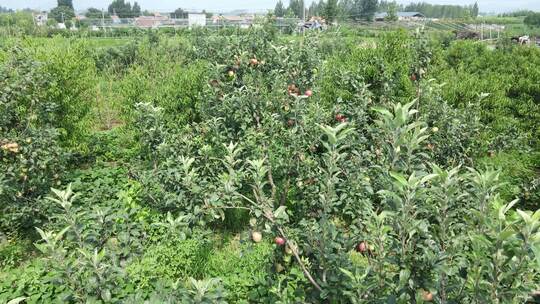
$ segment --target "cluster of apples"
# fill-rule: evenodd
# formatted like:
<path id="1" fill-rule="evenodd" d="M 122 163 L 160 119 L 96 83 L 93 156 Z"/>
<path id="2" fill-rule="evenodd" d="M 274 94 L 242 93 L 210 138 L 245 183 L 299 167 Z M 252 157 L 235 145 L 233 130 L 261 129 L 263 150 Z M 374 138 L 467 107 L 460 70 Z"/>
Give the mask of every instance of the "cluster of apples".
<path id="1" fill-rule="evenodd" d="M 258 231 L 253 231 L 251 235 L 252 239 L 255 243 L 260 243 L 262 240 L 262 234 Z M 279 246 L 283 246 L 286 242 L 285 239 L 279 236 L 276 236 L 274 240 L 275 244 Z"/>
<path id="2" fill-rule="evenodd" d="M 296 96 L 300 95 L 300 88 L 299 88 L 294 84 L 290 84 L 289 86 L 288 84 L 287 91 L 289 95 L 292 95 Z M 311 97 L 313 95 L 313 91 L 311 89 L 307 89 L 304 93 L 303 95 L 307 97 Z"/>

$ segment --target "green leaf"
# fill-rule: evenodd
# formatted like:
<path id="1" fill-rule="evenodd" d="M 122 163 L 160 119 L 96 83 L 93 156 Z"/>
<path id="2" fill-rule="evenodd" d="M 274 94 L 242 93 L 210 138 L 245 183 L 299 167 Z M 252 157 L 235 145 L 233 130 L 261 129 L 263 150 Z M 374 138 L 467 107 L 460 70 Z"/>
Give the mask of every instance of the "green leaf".
<path id="1" fill-rule="evenodd" d="M 518 209 L 517 211 L 516 209 L 517 212 L 525 222 L 525 223 L 530 224 L 532 220 L 531 216 L 527 213 L 523 211 Z"/>
<path id="2" fill-rule="evenodd" d="M 7 304 L 17 304 L 22 302 L 28 298 L 25 297 L 20 297 L 13 299 L 7 302 Z"/>
<path id="3" fill-rule="evenodd" d="M 341 272 L 345 274 L 346 276 L 350 278 L 351 281 L 355 281 L 355 277 L 353 273 L 343 268 L 339 268 Z"/>
<path id="4" fill-rule="evenodd" d="M 387 109 L 382 107 L 372 107 L 372 110 L 377 112 L 383 115 L 384 116 L 388 117 L 392 117 L 393 116 L 391 112 Z"/>
<path id="5" fill-rule="evenodd" d="M 111 300 L 111 293 L 109 289 L 106 289 L 101 291 L 101 296 L 102 300 L 106 302 L 110 302 Z"/>
<path id="6" fill-rule="evenodd" d="M 286 212 L 286 206 L 282 206 L 278 207 L 274 212 L 274 218 L 278 219 L 282 219 L 286 221 L 288 221 L 289 218 Z"/>
<path id="7" fill-rule="evenodd" d="M 499 219 L 501 220 L 505 220 L 505 215 L 519 200 L 517 199 L 513 201 L 499 209 Z"/>
<path id="8" fill-rule="evenodd" d="M 67 226 L 56 235 L 55 238 L 56 241 L 60 240 L 63 236 L 71 227 L 72 226 Z"/>
<path id="9" fill-rule="evenodd" d="M 513 230 L 507 229 L 506 229 L 499 233 L 499 239 L 502 241 L 504 241 L 510 237 L 515 234 Z"/>
<path id="10" fill-rule="evenodd" d="M 397 181 L 404 187 L 405 187 L 409 184 L 408 183 L 405 177 L 399 173 L 395 172 L 389 172 L 390 176 L 394 178 Z"/>

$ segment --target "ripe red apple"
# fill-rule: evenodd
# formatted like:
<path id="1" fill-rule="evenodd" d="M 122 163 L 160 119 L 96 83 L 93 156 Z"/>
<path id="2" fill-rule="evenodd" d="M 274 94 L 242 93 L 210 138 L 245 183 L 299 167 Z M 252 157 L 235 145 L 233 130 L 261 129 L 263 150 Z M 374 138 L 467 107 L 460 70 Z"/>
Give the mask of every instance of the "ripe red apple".
<path id="1" fill-rule="evenodd" d="M 258 64 L 258 60 L 256 58 L 252 58 L 251 60 L 250 58 L 250 65 L 253 65 L 254 66 Z"/>
<path id="2" fill-rule="evenodd" d="M 309 90 L 309 89 L 305 91 L 304 95 L 308 97 L 311 97 L 313 94 L 312 90 Z"/>
<path id="3" fill-rule="evenodd" d="M 287 122 L 287 123 L 289 127 L 293 127 L 295 125 L 295 121 L 293 119 L 289 119 Z"/>
<path id="4" fill-rule="evenodd" d="M 410 77 L 411 81 L 416 81 L 417 79 L 417 77 L 415 73 L 413 73 Z"/>
<path id="5" fill-rule="evenodd" d="M 278 237 L 275 238 L 275 243 L 279 246 L 283 246 L 285 243 L 285 239 L 282 239 L 284 238 L 278 236 Z"/>
<path id="6" fill-rule="evenodd" d="M 251 236 L 253 241 L 256 243 L 257 243 L 261 242 L 262 238 L 262 234 L 260 232 L 256 231 L 254 231 Z"/>
<path id="7" fill-rule="evenodd" d="M 339 122 L 344 123 L 342 122 L 346 122 L 347 118 L 342 114 L 336 114 L 335 119 Z"/>
<path id="8" fill-rule="evenodd" d="M 357 246 L 357 252 L 364 253 L 367 251 L 368 247 L 366 242 L 364 241 L 360 242 Z"/>

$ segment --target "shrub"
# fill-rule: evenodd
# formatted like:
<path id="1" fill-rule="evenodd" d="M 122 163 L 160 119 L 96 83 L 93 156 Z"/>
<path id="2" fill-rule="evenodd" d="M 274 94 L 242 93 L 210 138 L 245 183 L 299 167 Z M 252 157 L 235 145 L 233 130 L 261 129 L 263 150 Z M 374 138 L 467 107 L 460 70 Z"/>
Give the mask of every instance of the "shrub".
<path id="1" fill-rule="evenodd" d="M 209 248 L 202 241 L 197 239 L 175 240 L 171 240 L 147 247 L 144 254 L 139 261 L 132 263 L 128 268 L 128 273 L 131 279 L 141 288 L 151 287 L 151 283 L 159 279 L 173 282 L 178 281 L 186 281 L 189 277 L 202 278 L 206 275 L 206 261 L 209 254 Z"/>
<path id="2" fill-rule="evenodd" d="M 89 108 L 88 95 L 93 70 L 91 64 L 85 57 L 84 46 L 76 45 L 64 49 L 59 47 L 48 52 L 46 58 L 39 52 L 44 50 L 37 47 L 36 53 L 16 47 L 9 52 L 9 57 L 0 67 L 0 140 L 2 161 L 0 165 L 1 173 L 0 198 L 4 203 L 1 207 L 2 215 L 0 221 L 0 227 L 6 231 L 14 232 L 30 228 L 43 220 L 44 212 L 38 198 L 48 192 L 51 186 L 58 182 L 69 160 L 70 151 L 66 148 L 81 145 L 81 139 L 85 132 L 84 123 Z"/>
<path id="3" fill-rule="evenodd" d="M 221 278 L 224 286 L 228 293 L 228 301 L 232 303 L 246 302 L 249 298 L 251 290 L 257 286 L 260 280 L 264 279 L 269 275 L 268 270 L 272 252 L 271 246 L 266 242 L 255 244 L 237 243 L 234 240 L 225 246 L 214 249 L 208 258 L 207 267 L 205 272 L 205 276 Z"/>
<path id="4" fill-rule="evenodd" d="M 31 250 L 31 245 L 28 241 L 22 240 L 14 240 L 0 239 L 0 269 L 7 269 L 11 268 L 16 267 L 30 255 Z M 0 238 L 5 238 L 5 237 L 0 234 Z"/>

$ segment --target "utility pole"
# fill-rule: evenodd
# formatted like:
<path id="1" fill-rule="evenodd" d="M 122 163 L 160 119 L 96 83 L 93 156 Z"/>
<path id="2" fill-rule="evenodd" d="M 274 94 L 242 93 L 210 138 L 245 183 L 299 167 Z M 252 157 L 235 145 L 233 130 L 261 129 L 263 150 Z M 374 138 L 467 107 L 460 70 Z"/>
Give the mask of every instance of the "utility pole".
<path id="1" fill-rule="evenodd" d="M 305 2 L 306 1 L 302 0 L 302 21 L 305 22 Z"/>
<path id="2" fill-rule="evenodd" d="M 11 22 L 10 22 L 12 17 L 12 13 L 10 13 L 9 12 L 7 21 L 8 27 L 8 36 L 11 36 Z"/>
<path id="3" fill-rule="evenodd" d="M 302 31 L 302 32 L 305 37 L 306 31 L 304 27 L 305 21 L 306 21 L 305 18 L 305 0 L 302 0 L 302 28 L 303 26 Z"/>
<path id="4" fill-rule="evenodd" d="M 480 39 L 482 42 L 483 38 L 484 25 L 482 22 L 481 25 L 481 34 Z"/>

